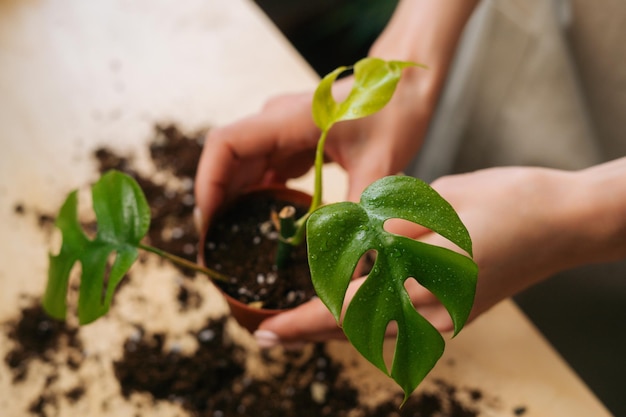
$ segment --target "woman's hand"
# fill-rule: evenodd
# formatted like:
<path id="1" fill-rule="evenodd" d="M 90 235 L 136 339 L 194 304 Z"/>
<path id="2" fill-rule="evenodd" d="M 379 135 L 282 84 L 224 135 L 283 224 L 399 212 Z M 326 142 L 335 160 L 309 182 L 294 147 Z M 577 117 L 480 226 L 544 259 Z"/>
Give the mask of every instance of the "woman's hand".
<path id="1" fill-rule="evenodd" d="M 467 174 L 444 177 L 434 182 L 433 186 L 456 210 L 472 236 L 474 257 L 479 269 L 476 297 L 470 320 L 475 318 L 502 300 L 562 270 L 589 263 L 613 260 L 626 256 L 626 186 L 623 181 L 626 170 L 626 157 L 614 162 L 578 172 L 569 172 L 540 168 L 493 168 Z M 264 321 L 255 335 L 261 346 L 268 347 L 279 343 L 290 344 L 344 337 L 331 314 L 319 300 L 314 300 L 295 309 Z M 417 310 L 440 331 L 452 330 L 452 322 L 446 310 L 433 295 L 413 280 L 409 280 L 408 292 Z M 420 227 L 403 222 L 396 222 L 390 231 L 416 238 L 424 242 L 459 250 L 447 240 Z M 351 299 L 364 278 L 360 278 L 350 285 L 347 299 Z"/>
<path id="2" fill-rule="evenodd" d="M 366 186 L 385 175 L 394 174 L 405 169 L 420 148 L 462 30 L 478 0 L 455 0 L 451 2 L 436 0 L 402 0 L 384 31 L 374 44 L 369 55 L 390 60 L 414 61 L 427 65 L 428 69 L 406 68 L 393 98 L 382 111 L 368 118 L 339 123 L 331 129 L 325 148 L 327 158 L 345 168 L 349 179 L 347 200 L 355 201 Z M 247 187 L 273 182 L 280 183 L 303 174 L 311 167 L 319 132 L 312 119 L 311 104 L 313 92 L 285 95 L 271 99 L 259 113 L 227 126 L 215 128 L 208 135 L 200 161 L 196 178 L 197 221 L 201 234 L 219 206 Z M 337 82 L 333 93 L 339 102 L 351 89 L 352 79 L 348 77 Z"/>
<path id="3" fill-rule="evenodd" d="M 201 232 L 206 228 L 209 220 L 223 203 L 249 187 L 271 183 L 281 183 L 304 174 L 311 168 L 320 131 L 313 122 L 311 111 L 312 93 L 279 96 L 269 101 L 260 112 L 230 125 L 213 129 L 208 134 L 200 160 L 196 180 L 196 196 Z M 418 150 L 434 105 L 431 97 L 426 97 L 427 89 L 422 86 L 426 79 L 425 70 L 418 68 L 407 68 L 394 96 L 383 110 L 367 118 L 338 123 L 330 132 L 325 147 L 326 158 L 337 163 L 346 170 L 349 178 L 347 199 L 356 200 L 367 185 L 384 176 L 396 173 L 405 168 Z M 352 87 L 352 78 L 348 77 L 337 82 L 334 94 L 338 97 L 344 97 Z"/>

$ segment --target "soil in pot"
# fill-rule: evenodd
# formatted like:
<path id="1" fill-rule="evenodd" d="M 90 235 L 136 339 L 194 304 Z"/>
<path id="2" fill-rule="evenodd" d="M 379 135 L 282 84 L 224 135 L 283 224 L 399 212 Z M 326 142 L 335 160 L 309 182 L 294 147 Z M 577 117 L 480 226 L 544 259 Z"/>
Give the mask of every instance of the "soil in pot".
<path id="1" fill-rule="evenodd" d="M 207 266 L 217 270 L 231 278 L 229 283 L 215 282 L 219 287 L 229 295 L 245 304 L 264 309 L 286 309 L 295 307 L 311 299 L 315 294 L 311 281 L 305 244 L 292 247 L 288 261 L 284 268 L 277 268 L 275 262 L 279 234 L 271 219 L 273 213 L 278 213 L 284 206 L 293 205 L 296 209 L 297 217 L 303 215 L 309 207 L 284 200 L 269 191 L 258 191 L 247 194 L 233 203 L 229 209 L 216 218 L 208 232 L 204 248 L 204 258 Z"/>

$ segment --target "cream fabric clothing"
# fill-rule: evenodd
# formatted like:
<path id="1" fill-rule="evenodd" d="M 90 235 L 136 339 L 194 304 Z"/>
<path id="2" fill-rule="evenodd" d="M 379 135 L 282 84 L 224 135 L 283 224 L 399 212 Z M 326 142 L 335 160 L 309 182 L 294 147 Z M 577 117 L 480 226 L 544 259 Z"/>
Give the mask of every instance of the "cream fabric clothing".
<path id="1" fill-rule="evenodd" d="M 597 2 L 578 1 L 573 5 L 564 0 L 483 0 L 469 22 L 465 31 L 423 150 L 408 172 L 429 181 L 445 174 L 499 165 L 533 165 L 572 169 L 582 168 L 626 153 L 626 141 L 623 137 L 625 118 L 621 116 L 626 102 L 626 53 L 619 58 L 613 56 L 616 50 L 625 51 L 626 2 L 619 2 L 620 13 L 604 13 L 600 19 L 586 13 L 600 8 Z M 608 41 L 613 46 L 598 48 L 583 39 L 586 33 L 598 41 Z M 616 20 L 603 32 L 593 32 L 607 19 Z M 582 82 L 578 61 L 583 61 L 584 75 Z M 609 77 L 604 77 L 602 70 L 611 65 Z M 587 18 L 595 22 L 578 21 Z M 607 0 L 602 0 L 598 3 L 611 3 Z"/>

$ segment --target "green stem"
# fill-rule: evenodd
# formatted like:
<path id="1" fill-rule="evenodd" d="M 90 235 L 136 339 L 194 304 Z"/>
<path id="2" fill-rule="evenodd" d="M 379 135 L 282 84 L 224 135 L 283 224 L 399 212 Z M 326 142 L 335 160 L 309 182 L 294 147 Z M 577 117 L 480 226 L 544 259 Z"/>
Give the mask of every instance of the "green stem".
<path id="1" fill-rule="evenodd" d="M 329 130 L 323 130 L 317 144 L 315 159 L 315 171 L 314 192 L 312 202 L 306 217 L 310 214 L 320 206 L 322 202 L 322 194 L 323 190 L 322 181 L 322 172 L 324 161 L 324 149 L 327 136 Z"/>
<path id="2" fill-rule="evenodd" d="M 213 279 L 227 283 L 229 282 L 229 278 L 226 276 L 212 269 L 200 265 L 196 263 L 175 255 L 154 247 L 145 244 L 139 243 L 138 247 L 146 251 L 153 253 L 178 265 L 206 275 Z"/>
<path id="3" fill-rule="evenodd" d="M 291 245 L 295 246 L 301 244 L 304 239 L 306 222 L 311 213 L 321 206 L 322 202 L 323 184 L 323 173 L 322 173 L 324 162 L 324 149 L 329 127 L 327 130 L 323 130 L 317 143 L 314 170 L 314 191 L 310 207 L 305 215 L 304 215 L 295 222 L 296 226 L 296 231 L 288 241 Z"/>
<path id="4" fill-rule="evenodd" d="M 286 206 L 278 213 L 280 238 L 278 243 L 278 247 L 276 261 L 276 265 L 278 269 L 282 269 L 287 265 L 293 246 L 288 240 L 293 237 L 296 231 L 295 215 L 296 211 L 293 206 Z"/>

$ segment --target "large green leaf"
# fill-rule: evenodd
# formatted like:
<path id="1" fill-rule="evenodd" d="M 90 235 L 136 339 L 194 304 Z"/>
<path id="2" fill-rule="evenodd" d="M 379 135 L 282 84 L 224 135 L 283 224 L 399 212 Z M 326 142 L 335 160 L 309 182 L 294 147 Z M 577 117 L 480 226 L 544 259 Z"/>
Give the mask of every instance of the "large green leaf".
<path id="1" fill-rule="evenodd" d="M 62 207 L 56 221 L 56 225 L 62 233 L 63 242 L 59 254 L 49 256 L 48 284 L 43 299 L 43 307 L 52 317 L 64 319 L 66 315 L 66 295 L 70 273 L 77 261 L 82 266 L 78 306 L 78 315 L 81 325 L 91 322 L 108 312 L 115 289 L 138 255 L 137 245 L 147 232 L 150 224 L 150 210 L 142 190 L 134 179 L 118 171 L 109 171 L 92 186 L 92 199 L 97 221 L 97 233 L 95 239 L 88 239 L 79 222 L 77 213 L 78 195 L 77 191 L 71 192 Z M 109 265 L 111 259 L 115 260 Z"/>
<path id="2" fill-rule="evenodd" d="M 385 221 L 392 218 L 402 218 L 424 226 L 443 236 L 471 255 L 471 241 L 468 233 L 455 211 L 438 193 L 425 183 L 413 177 L 393 176 L 383 178 L 370 186 L 362 193 L 360 204 L 345 202 L 321 207 L 312 214 L 307 223 L 307 240 L 312 278 L 318 295 L 339 322 L 346 292 L 359 259 L 369 250 L 376 250 L 376 259 L 371 272 L 350 303 L 341 324 L 348 339 L 364 357 L 393 378 L 403 389 L 408 397 L 443 354 L 444 342 L 438 331 L 416 311 L 405 289 L 406 279 L 415 279 L 437 297 L 448 311 L 453 321 L 456 335 L 466 322 L 473 304 L 478 268 L 470 258 L 448 249 L 423 243 L 403 236 L 393 234 L 384 230 Z M 382 352 L 386 329 L 391 321 L 397 322 L 398 334 L 391 372 L 386 368 Z"/>
<path id="3" fill-rule="evenodd" d="M 339 103 L 335 101 L 332 95 L 332 85 L 341 74 L 350 69 L 350 67 L 340 67 L 327 75 L 321 80 L 315 92 L 312 107 L 314 122 L 323 131 L 328 131 L 334 123 L 341 121 L 362 118 L 377 112 L 385 106 L 391 98 L 400 79 L 403 69 L 410 66 L 418 66 L 419 64 L 401 61 L 385 61 L 381 59 L 369 57 L 358 61 L 354 66 L 354 83 L 350 92 L 346 99 Z"/>

